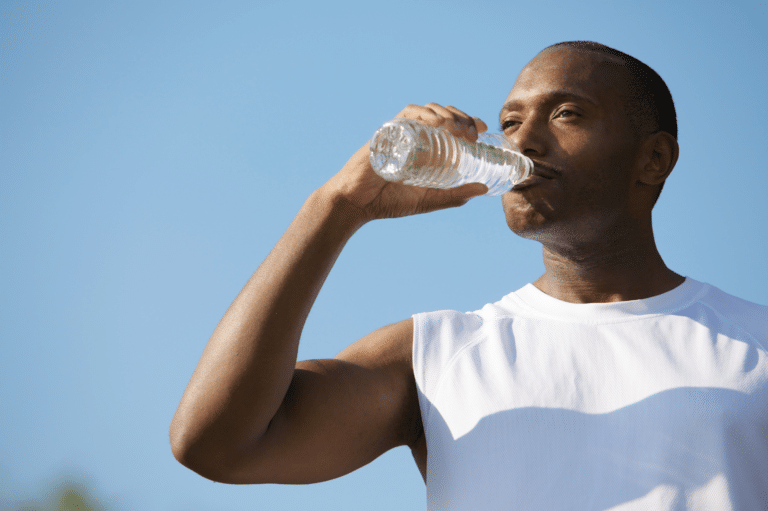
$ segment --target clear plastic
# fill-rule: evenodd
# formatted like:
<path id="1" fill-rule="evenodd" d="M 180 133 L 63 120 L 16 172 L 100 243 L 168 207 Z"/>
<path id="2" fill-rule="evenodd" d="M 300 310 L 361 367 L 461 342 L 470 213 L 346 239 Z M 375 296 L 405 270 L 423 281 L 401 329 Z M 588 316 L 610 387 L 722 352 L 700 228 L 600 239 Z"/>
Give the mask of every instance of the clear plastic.
<path id="1" fill-rule="evenodd" d="M 484 183 L 488 188 L 487 196 L 497 196 L 509 191 L 514 185 L 524 180 L 533 171 L 533 164 L 531 160 L 513 149 L 506 137 L 500 134 L 481 134 L 476 143 L 455 137 L 446 130 L 425 125 L 412 120 L 398 118 L 387 122 L 375 132 L 370 144 L 370 161 L 375 172 L 387 181 L 401 181 L 405 184 L 433 188 L 451 188 L 474 182 Z"/>

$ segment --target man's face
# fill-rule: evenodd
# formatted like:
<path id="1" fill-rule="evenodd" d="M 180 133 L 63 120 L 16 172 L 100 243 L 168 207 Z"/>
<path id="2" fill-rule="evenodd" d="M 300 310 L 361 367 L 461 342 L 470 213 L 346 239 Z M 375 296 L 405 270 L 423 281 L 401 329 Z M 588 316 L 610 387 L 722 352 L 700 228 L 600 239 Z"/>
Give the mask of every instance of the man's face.
<path id="1" fill-rule="evenodd" d="M 502 201 L 508 225 L 519 235 L 544 242 L 587 243 L 630 214 L 630 197 L 634 182 L 632 170 L 638 145 L 624 110 L 625 70 L 610 63 L 610 56 L 567 48 L 554 48 L 541 53 L 523 69 L 513 87 L 500 114 L 500 122 L 506 136 L 535 163 L 534 175 L 504 195 Z"/>

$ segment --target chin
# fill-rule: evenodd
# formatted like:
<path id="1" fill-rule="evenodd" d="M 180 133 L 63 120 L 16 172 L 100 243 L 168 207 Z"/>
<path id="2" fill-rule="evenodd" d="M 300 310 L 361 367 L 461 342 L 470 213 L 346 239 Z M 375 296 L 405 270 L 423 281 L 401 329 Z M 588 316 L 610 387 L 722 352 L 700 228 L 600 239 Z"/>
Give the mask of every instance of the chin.
<path id="1" fill-rule="evenodd" d="M 521 211 L 510 208 L 505 208 L 506 222 L 510 230 L 522 238 L 538 240 L 540 236 L 551 230 L 551 222 L 545 217 L 531 208 Z"/>
<path id="2" fill-rule="evenodd" d="M 525 239 L 538 240 L 547 230 L 543 224 L 534 222 L 527 221 L 519 216 L 515 216 L 511 218 L 508 215 L 507 220 L 507 224 L 510 230 L 517 235 Z"/>
<path id="3" fill-rule="evenodd" d="M 513 233 L 524 239 L 535 241 L 543 243 L 548 240 L 552 238 L 552 234 L 544 230 L 532 229 L 511 229 Z"/>
<path id="4" fill-rule="evenodd" d="M 549 201 L 543 200 L 531 200 L 535 197 L 522 196 L 523 194 L 510 192 L 502 196 L 502 204 L 508 227 L 517 235 L 524 238 L 537 240 L 553 228 L 555 212 Z"/>
<path id="5" fill-rule="evenodd" d="M 511 231 L 520 237 L 524 239 L 540 242 L 545 245 L 554 243 L 557 244 L 564 236 L 568 237 L 570 232 L 569 228 L 561 222 L 556 222 L 539 214 L 530 216 L 522 215 L 507 215 L 507 224 Z"/>

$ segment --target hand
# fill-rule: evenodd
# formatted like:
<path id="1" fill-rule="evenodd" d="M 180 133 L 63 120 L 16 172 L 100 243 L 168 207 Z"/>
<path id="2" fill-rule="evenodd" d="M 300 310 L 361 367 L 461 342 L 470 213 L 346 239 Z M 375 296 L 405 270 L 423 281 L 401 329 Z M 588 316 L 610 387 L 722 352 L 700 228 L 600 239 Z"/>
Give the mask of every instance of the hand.
<path id="1" fill-rule="evenodd" d="M 392 218 L 416 214 L 463 205 L 471 198 L 487 192 L 487 186 L 477 183 L 472 183 L 449 189 L 435 189 L 411 186 L 385 180 L 376 174 L 371 167 L 369 157 L 369 141 L 353 155 L 340 172 L 323 186 L 333 194 L 345 198 L 361 212 L 364 221 L 382 218 Z M 434 103 L 430 103 L 425 106 L 408 105 L 397 117 L 412 119 L 427 125 L 444 128 L 455 136 L 475 142 L 479 134 L 487 130 L 487 125 L 478 118 L 472 117 L 451 106 L 444 107 Z"/>

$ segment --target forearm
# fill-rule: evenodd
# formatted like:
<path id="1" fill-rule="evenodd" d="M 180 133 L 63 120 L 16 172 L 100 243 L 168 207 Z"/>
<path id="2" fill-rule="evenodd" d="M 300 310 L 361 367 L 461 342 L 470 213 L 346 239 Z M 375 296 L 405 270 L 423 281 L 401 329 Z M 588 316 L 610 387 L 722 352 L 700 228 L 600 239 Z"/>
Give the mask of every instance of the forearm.
<path id="1" fill-rule="evenodd" d="M 213 461 L 212 457 L 226 458 L 228 452 L 236 452 L 258 441 L 282 402 L 292 378 L 296 360 L 300 335 L 307 316 L 326 278 L 347 240 L 363 223 L 359 210 L 322 187 L 310 196 L 280 240 L 234 301 L 215 330 L 190 381 L 174 418 L 171 434 L 174 451 L 185 456 L 204 456 L 212 463 L 226 463 L 224 459 Z"/>
<path id="2" fill-rule="evenodd" d="M 281 408 L 294 375 L 299 340 L 305 320 L 324 281 L 345 244 L 354 232 L 368 220 L 399 217 L 463 205 L 472 197 L 487 192 L 486 186 L 476 183 L 445 190 L 414 187 L 387 181 L 375 174 L 370 164 L 368 144 L 364 144 L 350 159 L 342 169 L 308 199 L 284 235 L 235 300 L 214 332 L 190 381 L 171 425 L 171 441 L 174 454 L 182 463 L 199 472 L 228 480 L 244 478 L 234 466 L 250 466 L 248 480 L 265 480 L 256 474 L 271 468 L 257 465 L 263 462 L 280 464 L 283 460 L 274 452 L 263 461 L 264 452 L 276 448 L 282 453 L 314 436 L 303 428 L 303 423 L 324 424 L 326 439 L 337 434 L 337 428 L 328 427 L 326 409 L 349 415 L 355 413 L 328 390 L 303 388 L 297 402 L 291 402 L 292 413 L 282 414 L 283 426 L 269 429 L 270 423 Z M 431 104 L 427 107 L 409 106 L 399 115 L 446 128 L 454 134 L 472 141 L 484 127 L 454 108 Z M 367 376 L 368 385 L 389 387 L 395 382 L 410 381 L 410 367 L 403 378 L 389 375 L 390 370 L 383 368 Z M 374 428 L 385 427 L 399 411 L 379 411 L 361 414 L 382 416 Z M 347 386 L 352 369 L 348 368 L 335 375 L 325 375 L 332 381 Z M 372 443 L 380 446 L 380 439 L 367 439 L 359 449 L 368 453 Z M 301 454 L 295 452 L 288 464 L 295 463 Z M 358 374 L 352 378 L 366 380 Z M 360 386 L 357 393 L 366 394 Z M 370 362 L 373 368 L 380 362 Z"/>

